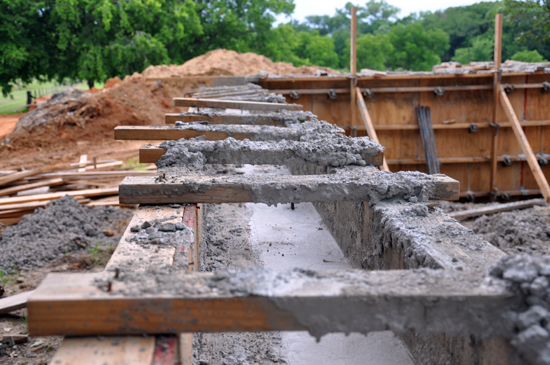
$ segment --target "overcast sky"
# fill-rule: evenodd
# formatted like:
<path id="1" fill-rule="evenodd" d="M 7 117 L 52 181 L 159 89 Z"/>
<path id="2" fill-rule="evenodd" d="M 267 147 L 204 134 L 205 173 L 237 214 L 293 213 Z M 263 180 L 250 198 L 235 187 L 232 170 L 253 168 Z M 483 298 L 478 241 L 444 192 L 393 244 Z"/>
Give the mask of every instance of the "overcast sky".
<path id="1" fill-rule="evenodd" d="M 387 0 L 388 3 L 401 9 L 401 12 L 397 15 L 401 18 L 413 13 L 421 11 L 434 11 L 456 6 L 470 5 L 481 1 L 479 0 L 449 0 L 445 1 L 437 0 Z M 292 18 L 304 22 L 305 16 L 312 15 L 333 15 L 336 8 L 343 8 L 349 0 L 293 0 L 296 5 Z M 285 16 L 280 16 L 277 22 L 287 22 L 288 20 Z M 350 1 L 358 5 L 363 5 L 368 1 Z"/>

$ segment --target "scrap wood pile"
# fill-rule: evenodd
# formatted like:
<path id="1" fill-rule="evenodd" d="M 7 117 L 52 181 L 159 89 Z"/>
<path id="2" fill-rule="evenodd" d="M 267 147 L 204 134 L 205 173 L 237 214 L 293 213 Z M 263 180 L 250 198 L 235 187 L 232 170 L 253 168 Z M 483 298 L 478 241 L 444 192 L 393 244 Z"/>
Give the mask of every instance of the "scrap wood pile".
<path id="1" fill-rule="evenodd" d="M 130 168 L 121 168 L 124 162 L 115 160 L 97 161 L 94 157 L 93 161 L 87 161 L 87 155 L 82 155 L 79 162 L 53 165 L 40 168 L 0 171 L 0 223 L 7 225 L 18 223 L 22 216 L 33 212 L 36 208 L 45 206 L 51 201 L 56 200 L 66 195 L 74 197 L 79 203 L 91 206 L 106 205 L 119 205 L 118 196 L 118 184 L 125 176 L 145 176 L 154 175 L 155 171 L 135 171 Z"/>

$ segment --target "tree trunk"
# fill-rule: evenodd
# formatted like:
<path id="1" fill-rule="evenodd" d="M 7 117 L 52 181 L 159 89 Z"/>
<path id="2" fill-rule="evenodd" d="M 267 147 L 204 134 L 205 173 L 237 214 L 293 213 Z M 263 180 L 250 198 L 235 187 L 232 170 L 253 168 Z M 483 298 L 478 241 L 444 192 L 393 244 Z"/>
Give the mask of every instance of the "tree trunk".
<path id="1" fill-rule="evenodd" d="M 90 90 L 91 89 L 94 87 L 94 80 L 87 80 L 87 82 Z"/>

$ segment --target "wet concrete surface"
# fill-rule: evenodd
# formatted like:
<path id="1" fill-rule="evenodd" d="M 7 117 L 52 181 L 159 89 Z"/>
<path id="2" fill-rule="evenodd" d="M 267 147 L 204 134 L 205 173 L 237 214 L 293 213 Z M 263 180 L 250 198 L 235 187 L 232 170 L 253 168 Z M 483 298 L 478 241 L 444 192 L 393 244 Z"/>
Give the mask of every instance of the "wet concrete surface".
<path id="1" fill-rule="evenodd" d="M 296 267 L 315 270 L 330 269 L 349 269 L 351 266 L 323 223 L 321 218 L 311 203 L 296 204 L 293 211 L 290 204 L 269 207 L 264 204 L 245 204 L 250 213 L 250 232 L 249 241 L 254 252 L 258 254 L 259 263 L 264 267 L 282 270 Z M 295 365 L 310 364 L 366 364 L 373 365 L 414 364 L 404 343 L 390 331 L 370 333 L 367 337 L 361 334 L 330 334 L 322 337 L 320 342 L 306 332 L 281 332 L 283 351 L 289 364 Z M 259 167 L 245 166 L 244 173 L 290 174 L 286 168 L 265 166 Z"/>

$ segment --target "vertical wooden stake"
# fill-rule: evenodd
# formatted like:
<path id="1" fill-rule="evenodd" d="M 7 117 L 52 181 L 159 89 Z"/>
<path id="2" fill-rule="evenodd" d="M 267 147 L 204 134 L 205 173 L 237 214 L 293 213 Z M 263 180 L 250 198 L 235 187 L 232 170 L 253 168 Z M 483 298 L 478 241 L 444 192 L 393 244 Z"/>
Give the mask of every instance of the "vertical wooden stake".
<path id="1" fill-rule="evenodd" d="M 550 187 L 544 175 L 536 157 L 527 139 L 515 112 L 504 89 L 501 86 L 500 95 L 502 105 L 507 116 L 517 140 L 525 156 L 529 166 L 542 193 L 546 201 L 550 204 Z"/>
<path id="2" fill-rule="evenodd" d="M 357 71 L 356 66 L 356 40 L 357 36 L 356 32 L 357 28 L 357 18 L 356 16 L 357 8 L 352 6 L 351 11 L 351 28 L 350 51 L 350 65 L 351 77 L 350 84 L 351 106 L 350 104 L 351 112 L 351 125 L 356 127 L 357 123 L 357 114 L 356 110 L 357 106 L 356 97 L 354 90 L 356 83 L 356 75 Z"/>
<path id="3" fill-rule="evenodd" d="M 493 122 L 495 125 L 495 129 L 492 137 L 491 156 L 491 182 L 490 191 L 495 191 L 497 184 L 497 161 L 498 135 L 499 109 L 500 105 L 499 101 L 500 97 L 500 79 L 501 75 L 500 71 L 501 61 L 502 37 L 502 14 L 497 14 L 495 18 L 495 32 L 494 55 L 494 70 L 495 72 L 493 78 Z"/>

